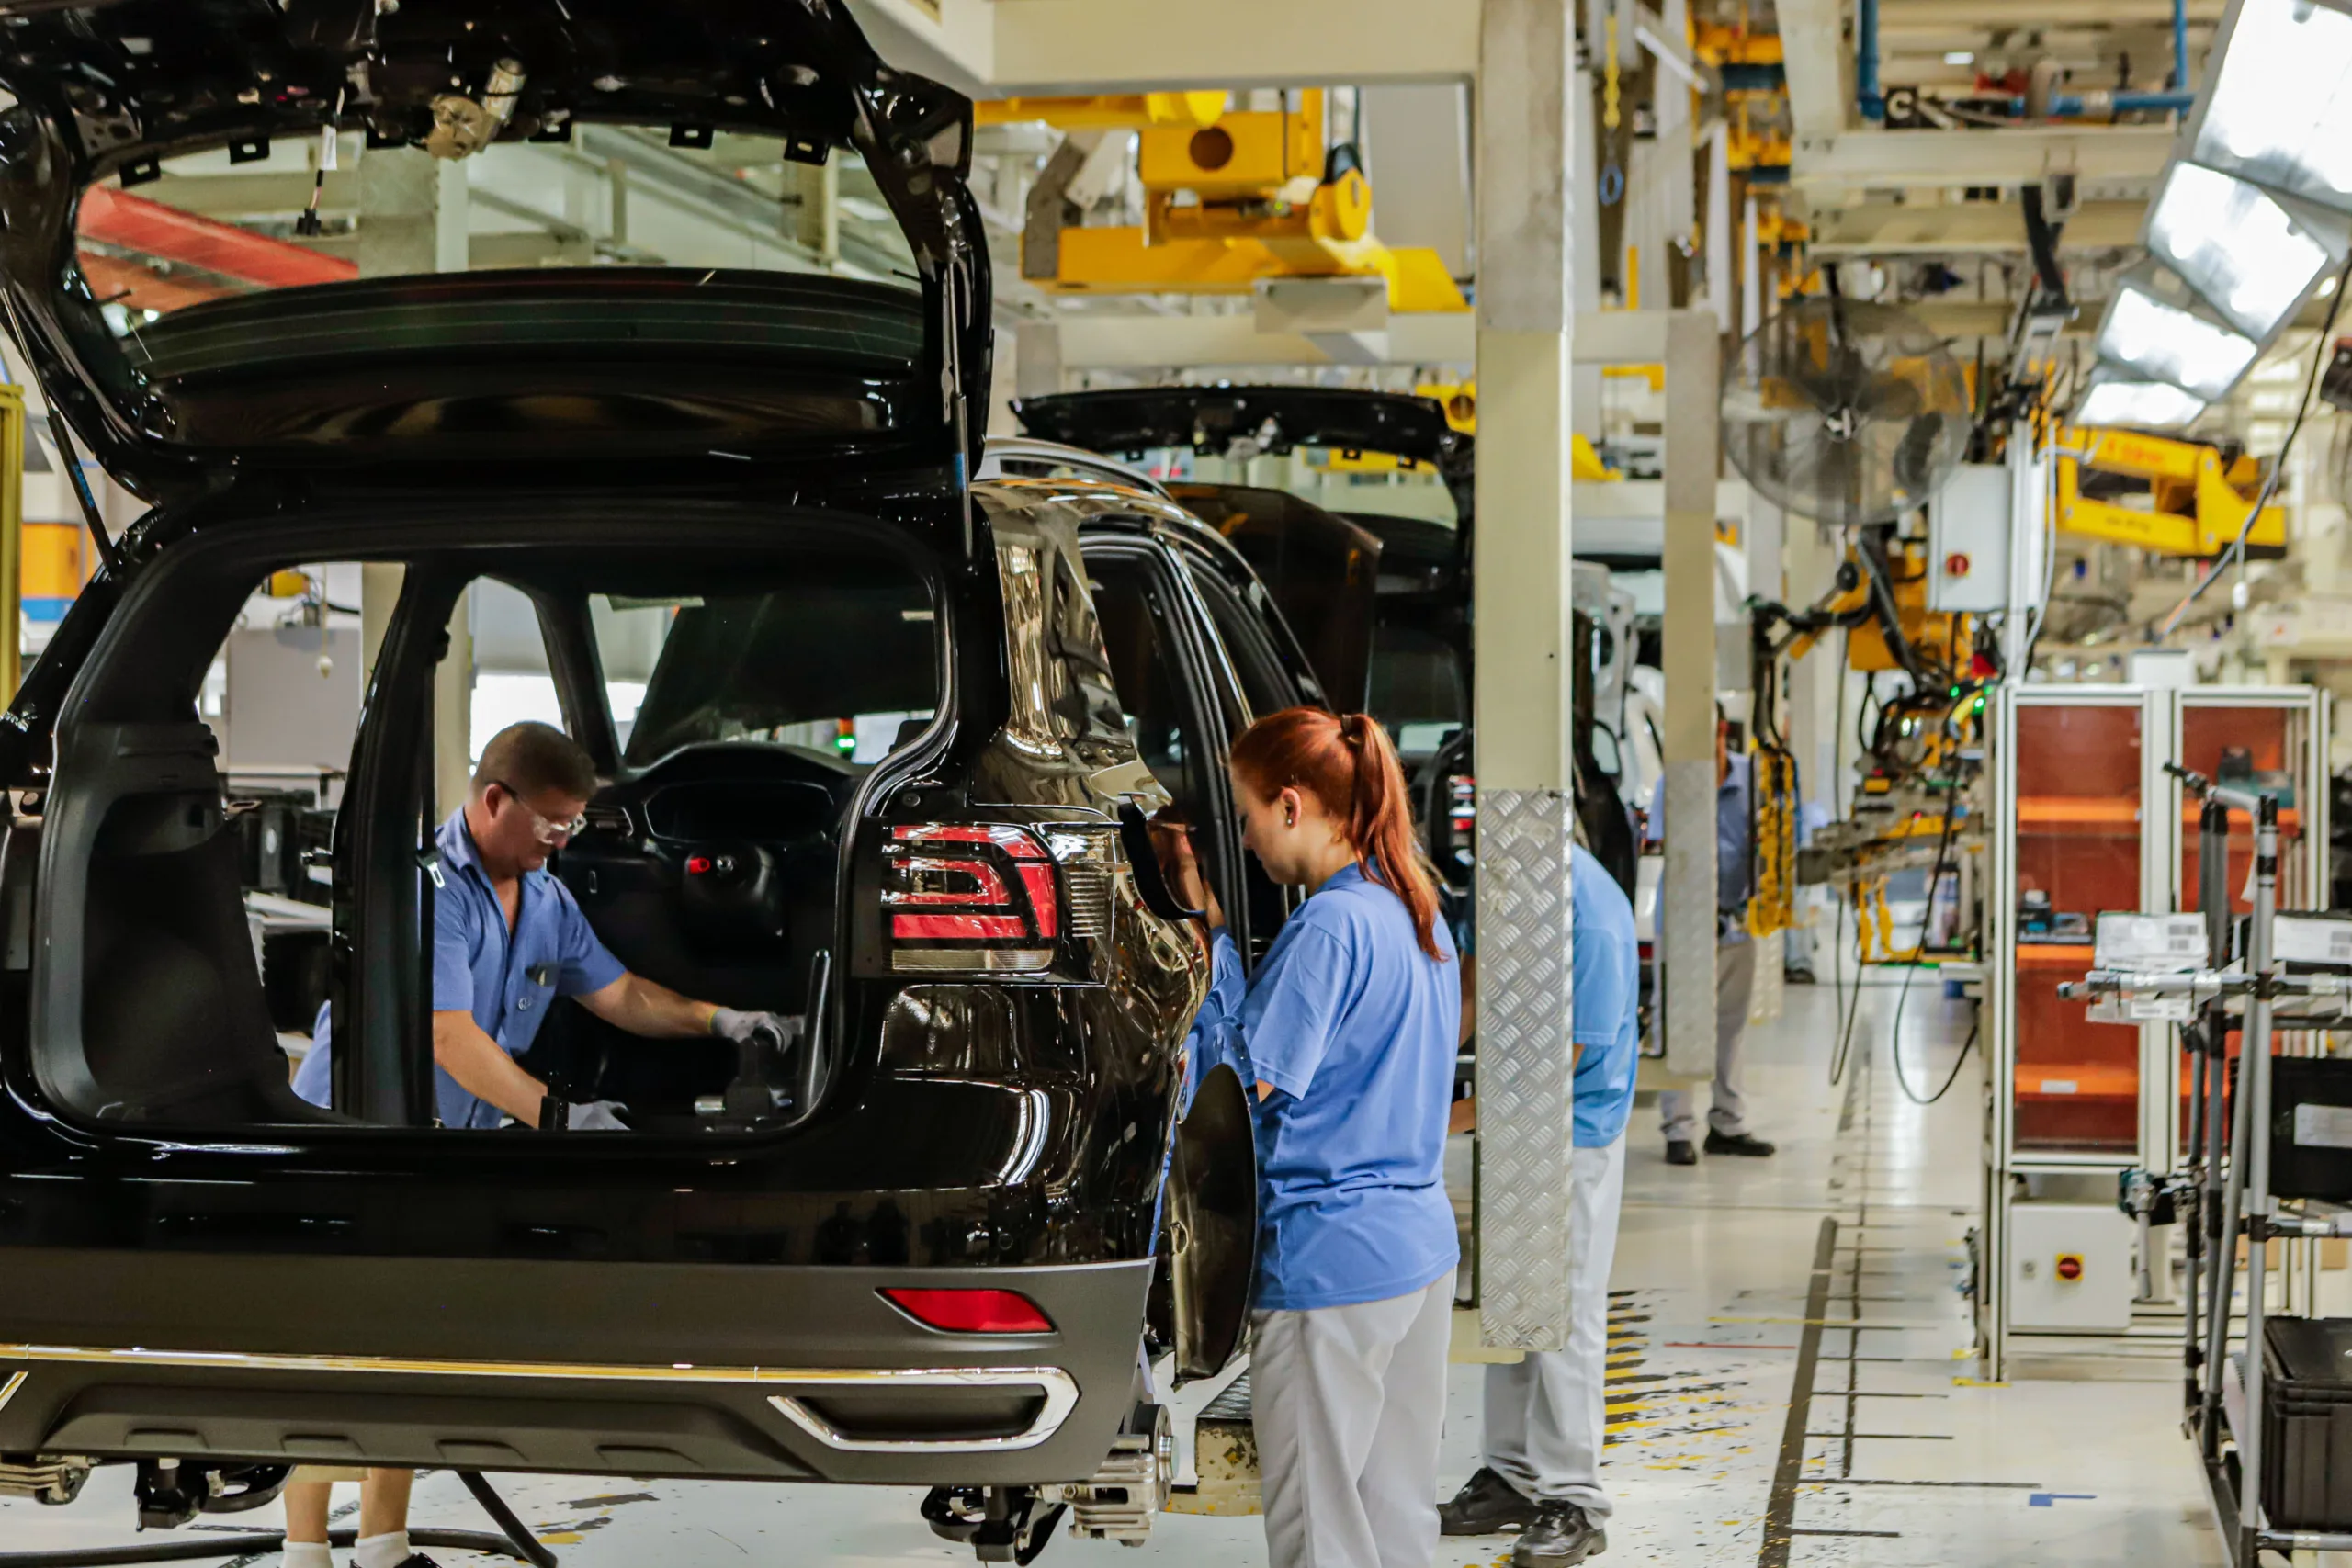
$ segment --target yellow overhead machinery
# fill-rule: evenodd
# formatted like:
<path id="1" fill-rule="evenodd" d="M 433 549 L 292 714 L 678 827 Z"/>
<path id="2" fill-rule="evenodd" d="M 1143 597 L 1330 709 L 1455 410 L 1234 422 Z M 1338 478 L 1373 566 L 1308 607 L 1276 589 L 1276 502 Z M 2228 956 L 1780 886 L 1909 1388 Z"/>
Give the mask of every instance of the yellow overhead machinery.
<path id="1" fill-rule="evenodd" d="M 1084 163 L 1085 150 L 1068 142 L 1049 162 L 1029 200 L 1022 249 L 1023 277 L 1051 291 L 1072 293 L 1250 293 L 1261 280 L 1374 276 L 1385 281 L 1388 309 L 1399 312 L 1464 311 L 1468 304 L 1434 249 L 1386 247 L 1372 233 L 1372 192 L 1351 145 L 1328 145 L 1322 89 L 1283 94 L 1284 108 L 1204 114 L 1209 95 L 1147 95 L 1108 100 L 1016 99 L 981 107 L 981 123 L 1038 118 L 1071 130 L 1131 129 L 1138 134 L 1137 172 L 1145 195 L 1142 225 L 1089 226 L 1064 194 Z"/>
<path id="2" fill-rule="evenodd" d="M 2188 558 L 2211 558 L 2227 549 L 2247 523 L 2266 477 L 2258 462 L 2242 454 L 2227 457 L 2214 446 L 2121 429 L 2067 429 L 2056 440 L 2056 529 L 2062 533 Z M 2267 504 L 2246 533 L 2246 552 L 2256 557 L 2282 552 L 2286 542 L 2284 508 Z M 2083 494 L 2084 470 L 2143 480 L 2146 489 L 2129 502 Z"/>

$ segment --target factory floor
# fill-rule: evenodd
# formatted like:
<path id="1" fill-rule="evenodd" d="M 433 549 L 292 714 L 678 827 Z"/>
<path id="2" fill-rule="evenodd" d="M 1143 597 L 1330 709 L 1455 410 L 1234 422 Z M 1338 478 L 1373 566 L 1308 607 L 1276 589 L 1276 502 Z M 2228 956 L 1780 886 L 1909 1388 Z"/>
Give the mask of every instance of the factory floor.
<path id="1" fill-rule="evenodd" d="M 2188 1446 L 2178 1433 L 2171 1363 L 2046 1364 L 2001 1387 L 1977 1382 L 1962 1282 L 1979 1176 L 1981 1074 L 1973 1051 L 1940 1102 L 1922 1109 L 1901 1092 L 1887 1039 L 1898 992 L 1892 982 L 1864 987 L 1853 1068 L 1838 1086 L 1827 1080 L 1837 1005 L 1830 986 L 1788 987 L 1783 1016 L 1751 1032 L 1747 1088 L 1755 1130 L 1781 1146 L 1769 1162 L 1715 1157 L 1690 1170 L 1666 1167 L 1649 1106 L 1636 1108 L 1612 1297 L 1609 1560 L 1713 1566 L 2065 1564 L 2070 1568 L 2167 1568 L 2221 1561 Z M 688 1568 L 741 1562 L 888 1565 L 970 1561 L 921 1525 L 914 1492 L 510 1476 L 500 1486 L 570 1568 Z M 1263 1563 L 1260 1520 L 1170 1515 L 1141 1551 L 1064 1540 L 1048 1548 L 1046 1563 Z M 130 1540 L 129 1474 L 107 1470 L 70 1509 L 0 1501 L 0 1551 L 90 1546 Z M 1910 1081 L 1923 1095 L 1943 1081 L 1967 1029 L 1967 1010 L 1923 975 L 1903 1007 L 1901 1047 Z M 1449 1494 L 1478 1463 L 1481 1368 L 1457 1364 L 1438 1490 Z M 451 1474 L 420 1482 L 415 1523 L 481 1529 L 481 1517 Z M 1440 1568 L 1508 1562 L 1508 1539 L 1442 1542 Z M 245 1528 L 276 1520 L 272 1512 L 207 1523 Z M 1179 1403 L 1189 1413 L 1215 1391 L 1193 1389 Z M 492 1562 L 443 1551 L 445 1565 Z"/>

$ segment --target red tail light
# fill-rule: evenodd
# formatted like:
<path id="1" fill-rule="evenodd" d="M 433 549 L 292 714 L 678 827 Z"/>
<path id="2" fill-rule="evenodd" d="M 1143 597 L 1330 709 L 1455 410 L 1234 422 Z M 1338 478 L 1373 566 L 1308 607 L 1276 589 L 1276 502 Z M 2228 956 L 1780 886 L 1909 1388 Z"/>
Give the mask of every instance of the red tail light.
<path id="1" fill-rule="evenodd" d="M 885 1299 L 923 1325 L 944 1332 L 967 1334 L 1038 1334 L 1054 1332 L 1054 1325 L 1038 1306 L 1023 1294 L 1000 1289 L 939 1289 L 889 1288 L 878 1292 Z"/>
<path id="2" fill-rule="evenodd" d="M 1056 864 L 1035 833 L 1007 824 L 923 824 L 895 826 L 885 847 L 881 893 L 893 970 L 907 972 L 976 970 L 1033 972 L 1049 968 L 1064 925 Z"/>

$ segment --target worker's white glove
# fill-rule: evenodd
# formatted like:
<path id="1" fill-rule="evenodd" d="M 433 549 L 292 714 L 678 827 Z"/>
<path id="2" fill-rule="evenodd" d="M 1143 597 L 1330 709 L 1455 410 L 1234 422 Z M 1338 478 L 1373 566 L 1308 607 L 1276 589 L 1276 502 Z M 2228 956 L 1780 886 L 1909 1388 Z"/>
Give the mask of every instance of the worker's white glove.
<path id="1" fill-rule="evenodd" d="M 766 1027 L 780 1041 L 787 1036 L 787 1021 L 782 1015 L 763 1011 L 742 1011 L 721 1008 L 714 1010 L 709 1028 L 712 1035 L 740 1043 L 749 1041 L 757 1031 Z"/>
<path id="2" fill-rule="evenodd" d="M 571 1131 L 630 1131 L 616 1113 L 622 1107 L 616 1101 L 600 1100 L 582 1104 L 572 1104 L 567 1107 L 567 1129 Z"/>

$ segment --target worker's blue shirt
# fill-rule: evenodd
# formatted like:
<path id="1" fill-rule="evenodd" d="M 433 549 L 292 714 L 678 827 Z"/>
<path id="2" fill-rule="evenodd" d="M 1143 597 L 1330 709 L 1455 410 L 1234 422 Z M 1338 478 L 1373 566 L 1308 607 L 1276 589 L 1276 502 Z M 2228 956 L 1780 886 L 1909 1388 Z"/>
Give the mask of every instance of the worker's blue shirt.
<path id="1" fill-rule="evenodd" d="M 1424 1289 L 1452 1273 L 1458 1261 L 1455 1219 L 1443 1185 L 1443 1157 L 1460 1021 L 1460 973 L 1444 923 L 1433 928 L 1442 959 L 1421 951 L 1408 908 L 1397 895 L 1351 865 L 1327 881 L 1287 921 L 1240 1002 L 1236 1048 L 1247 1063 L 1246 1078 L 1272 1085 L 1273 1094 L 1255 1102 L 1261 1179 L 1261 1237 L 1256 1306 L 1262 1310 L 1308 1310 L 1388 1299 Z"/>
<path id="2" fill-rule="evenodd" d="M 1596 858 L 1579 846 L 1572 848 L 1573 962 L 1572 1039 L 1580 1049 L 1573 1081 L 1573 1143 L 1577 1147 L 1604 1148 L 1623 1135 L 1634 1097 L 1639 1032 L 1638 945 L 1631 903 L 1614 878 Z"/>
<path id="3" fill-rule="evenodd" d="M 1746 914 L 1752 889 L 1753 760 L 1747 754 L 1735 754 L 1728 759 L 1728 772 L 1717 787 L 1716 819 L 1718 940 L 1725 944 L 1747 941 Z M 1665 786 L 1661 780 L 1649 814 L 1647 836 L 1652 841 L 1662 840 L 1665 831 Z M 1663 888 L 1658 930 L 1664 930 Z"/>
<path id="4" fill-rule="evenodd" d="M 599 991 L 622 976 L 627 969 L 600 942 L 567 888 L 544 868 L 521 876 L 519 910 L 511 939 L 503 908 L 479 861 L 461 807 L 440 825 L 435 838 L 441 877 L 434 896 L 435 925 L 432 1010 L 437 1011 L 464 1010 L 511 1057 L 527 1052 L 555 997 Z M 446 1128 L 496 1128 L 505 1113 L 460 1088 L 446 1071 L 435 1066 L 437 1118 Z M 317 1105 L 330 1102 L 332 1080 L 327 1010 L 322 1008 L 311 1050 L 293 1080 L 296 1092 Z"/>

